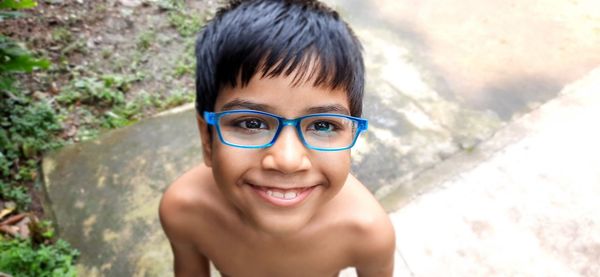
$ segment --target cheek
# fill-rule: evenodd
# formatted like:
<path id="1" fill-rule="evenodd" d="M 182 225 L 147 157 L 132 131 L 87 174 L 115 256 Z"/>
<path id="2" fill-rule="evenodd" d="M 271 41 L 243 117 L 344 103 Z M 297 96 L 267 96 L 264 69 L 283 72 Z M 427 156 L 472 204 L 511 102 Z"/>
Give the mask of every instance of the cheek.
<path id="1" fill-rule="evenodd" d="M 225 146 L 225 145 L 212 146 L 212 164 L 214 177 L 218 184 L 227 185 L 234 185 L 242 174 L 247 170 L 247 163 L 249 162 L 249 158 L 244 153 L 240 153 L 240 149 Z M 233 159 L 230 157 L 236 157 Z"/>
<path id="2" fill-rule="evenodd" d="M 318 167 L 326 176 L 332 186 L 339 186 L 343 185 L 347 178 L 350 171 L 351 162 L 350 151 L 343 151 L 341 152 L 319 153 L 325 155 L 320 155 L 316 160 Z"/>

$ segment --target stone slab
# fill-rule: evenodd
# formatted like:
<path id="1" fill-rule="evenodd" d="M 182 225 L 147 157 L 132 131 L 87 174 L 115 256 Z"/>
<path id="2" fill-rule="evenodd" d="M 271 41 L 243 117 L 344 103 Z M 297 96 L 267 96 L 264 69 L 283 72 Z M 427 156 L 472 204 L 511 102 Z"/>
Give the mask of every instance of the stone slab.
<path id="1" fill-rule="evenodd" d="M 413 276 L 600 276 L 600 270 L 600 186 L 600 132 L 597 121 L 600 116 L 600 67 L 583 79 L 565 88 L 562 95 L 506 127 L 481 148 L 491 150 L 489 158 L 479 162 L 472 168 L 450 177 L 443 173 L 441 182 L 423 191 L 421 195 L 405 201 L 402 208 L 391 213 L 397 236 L 397 249 Z M 518 139 L 499 149 L 493 140 L 506 141 L 506 134 L 519 134 Z M 443 163 L 463 162 L 450 159 Z"/>
<path id="2" fill-rule="evenodd" d="M 168 242 L 162 233 L 158 217 L 158 204 L 164 190 L 170 181 L 174 180 L 187 169 L 201 162 L 199 137 L 196 130 L 194 114 L 188 108 L 187 112 L 177 112 L 152 118 L 135 125 L 107 133 L 97 140 L 68 146 L 45 157 L 43 164 L 46 189 L 56 218 L 59 236 L 73 244 L 82 253 L 78 263 L 80 276 L 172 276 L 172 256 Z"/>

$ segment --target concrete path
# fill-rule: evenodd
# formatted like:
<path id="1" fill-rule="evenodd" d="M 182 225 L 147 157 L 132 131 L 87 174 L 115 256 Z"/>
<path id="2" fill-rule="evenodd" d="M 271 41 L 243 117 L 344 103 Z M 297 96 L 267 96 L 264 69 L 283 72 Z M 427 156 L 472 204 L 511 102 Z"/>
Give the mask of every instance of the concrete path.
<path id="1" fill-rule="evenodd" d="M 463 153 L 438 165 L 422 177 L 412 181 L 420 185 L 419 195 L 408 199 L 397 198 L 387 202 L 390 209 L 402 208 L 391 213 L 397 236 L 398 269 L 397 276 L 600 276 L 600 164 L 600 129 L 597 122 L 600 117 L 600 67 L 583 79 L 565 88 L 562 95 L 514 122 L 496 134 L 493 138 L 470 153 Z"/>

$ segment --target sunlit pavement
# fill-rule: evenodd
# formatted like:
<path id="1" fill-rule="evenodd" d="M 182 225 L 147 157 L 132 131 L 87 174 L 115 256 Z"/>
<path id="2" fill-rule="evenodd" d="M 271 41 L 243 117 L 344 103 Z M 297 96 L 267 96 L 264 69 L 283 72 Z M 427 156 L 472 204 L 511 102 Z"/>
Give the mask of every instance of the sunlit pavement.
<path id="1" fill-rule="evenodd" d="M 397 276 L 600 276 L 600 200 L 600 132 L 597 121 L 600 116 L 600 67 L 583 79 L 565 88 L 560 96 L 507 126 L 471 153 L 463 153 L 443 162 L 412 182 L 419 183 L 422 189 L 409 199 L 398 198 L 386 202 L 389 209 L 394 210 L 390 215 L 395 227 L 397 236 Z"/>
<path id="2" fill-rule="evenodd" d="M 600 250 L 598 207 L 593 201 L 600 189 L 597 119 L 599 107 L 598 71 L 591 71 L 600 64 L 600 7 L 597 1 L 451 1 L 328 0 L 346 18 L 363 42 L 368 72 L 364 116 L 370 120 L 369 132 L 353 151 L 353 172 L 381 201 L 390 212 L 398 237 L 396 276 L 558 276 L 599 276 Z M 79 264 L 81 276 L 172 276 L 172 257 L 168 243 L 161 231 L 157 216 L 158 202 L 162 192 L 172 180 L 201 160 L 198 137 L 192 109 L 184 109 L 143 121 L 133 126 L 106 133 L 97 140 L 67 147 L 46 157 L 43 166 L 50 209 L 55 215 L 60 235 L 83 252 Z"/>

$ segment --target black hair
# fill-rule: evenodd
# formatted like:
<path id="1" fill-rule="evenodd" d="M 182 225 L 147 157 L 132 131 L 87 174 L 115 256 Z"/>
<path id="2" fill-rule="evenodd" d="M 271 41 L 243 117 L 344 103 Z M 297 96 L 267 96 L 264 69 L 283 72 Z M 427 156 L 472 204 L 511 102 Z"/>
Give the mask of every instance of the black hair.
<path id="1" fill-rule="evenodd" d="M 293 86 L 303 82 L 314 81 L 313 85 L 334 89 L 342 89 L 347 90 L 351 115 L 360 116 L 362 112 L 362 102 L 364 87 L 364 65 L 362 55 L 362 46 L 349 26 L 339 18 L 339 14 L 316 0 L 234 0 L 219 10 L 213 19 L 205 25 L 196 42 L 196 109 L 199 115 L 204 111 L 213 111 L 218 92 L 225 86 L 246 86 L 254 75 L 259 74 L 264 77 L 288 76 L 295 72 Z"/>

